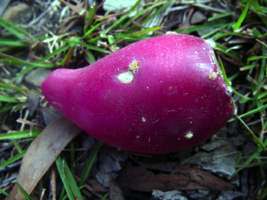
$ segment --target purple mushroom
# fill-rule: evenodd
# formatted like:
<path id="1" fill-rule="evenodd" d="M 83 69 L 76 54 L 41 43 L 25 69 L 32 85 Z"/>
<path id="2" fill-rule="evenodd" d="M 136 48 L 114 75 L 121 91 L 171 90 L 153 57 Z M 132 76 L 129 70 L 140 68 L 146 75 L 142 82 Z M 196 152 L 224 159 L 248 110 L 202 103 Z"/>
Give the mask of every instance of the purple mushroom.
<path id="1" fill-rule="evenodd" d="M 165 35 L 139 41 L 125 47 L 101 59 L 89 66 L 79 69 L 58 69 L 51 73 L 42 85 L 42 91 L 48 102 L 61 112 L 67 118 L 73 122 L 88 134 L 105 143 L 126 151 L 149 154 L 164 154 L 190 148 L 205 141 L 223 126 L 233 113 L 233 105 L 225 83 L 221 75 L 215 59 L 213 50 L 203 39 L 193 36 L 181 34 L 175 35 Z"/>

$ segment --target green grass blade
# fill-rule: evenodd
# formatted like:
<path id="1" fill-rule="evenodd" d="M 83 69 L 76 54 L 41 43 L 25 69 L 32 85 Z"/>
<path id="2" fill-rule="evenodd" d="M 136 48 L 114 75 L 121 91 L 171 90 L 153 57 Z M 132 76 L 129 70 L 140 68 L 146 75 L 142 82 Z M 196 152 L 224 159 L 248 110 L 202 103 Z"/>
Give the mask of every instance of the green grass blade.
<path id="1" fill-rule="evenodd" d="M 220 57 L 217 57 L 218 62 L 221 74 L 228 88 L 228 90 L 232 91 L 232 85 L 231 81 L 228 77 L 226 73 L 225 67 L 223 62 L 222 61 Z"/>
<path id="2" fill-rule="evenodd" d="M 4 134 L 0 134 L 0 141 L 3 140 L 16 140 L 21 139 L 32 138 L 38 136 L 40 132 L 38 131 L 14 131 L 16 132 L 12 132 Z"/>
<path id="3" fill-rule="evenodd" d="M 8 39 L 0 38 L 0 46 L 9 47 L 24 47 L 28 45 L 29 44 L 25 42 L 20 40 Z"/>
<path id="4" fill-rule="evenodd" d="M 103 195 L 102 195 L 100 199 L 101 200 L 107 200 L 109 196 L 109 194 L 107 193 Z"/>
<path id="5" fill-rule="evenodd" d="M 94 1 L 93 5 L 90 5 L 85 15 L 85 21 L 86 27 L 85 25 L 84 29 L 85 31 L 87 27 L 91 25 L 94 19 L 94 17 L 96 13 L 97 7 L 95 2 Z"/>
<path id="6" fill-rule="evenodd" d="M 86 44 L 86 48 L 89 50 L 98 52 L 106 54 L 109 54 L 111 52 L 103 48 L 98 47 L 88 44 Z"/>
<path id="7" fill-rule="evenodd" d="M 28 193 L 22 188 L 24 187 L 19 184 L 17 182 L 16 185 L 21 193 L 22 193 L 23 197 L 24 200 L 32 200 L 32 199 Z"/>
<path id="8" fill-rule="evenodd" d="M 251 154 L 247 160 L 246 158 L 246 161 L 241 164 L 237 170 L 237 173 L 246 168 L 250 168 L 249 167 L 254 165 L 252 164 L 256 159 L 258 162 L 262 162 L 261 161 L 260 157 L 261 153 L 265 151 L 267 146 L 267 140 L 265 140 L 262 147 L 261 148 L 257 148 L 253 154 L 252 152 L 252 156 Z"/>
<path id="9" fill-rule="evenodd" d="M 245 120 L 243 120 L 238 116 L 236 116 L 237 118 L 241 123 L 247 130 L 250 134 L 252 138 L 254 141 L 254 142 L 258 147 L 263 148 L 264 146 L 262 142 L 257 136 L 250 128 L 244 121 Z"/>
<path id="10" fill-rule="evenodd" d="M 14 97 L 4 95 L 0 95 L 0 102 L 11 103 L 18 103 L 19 102 L 18 99 L 17 99 Z"/>
<path id="11" fill-rule="evenodd" d="M 263 105 L 261 106 L 260 106 L 254 109 L 250 110 L 247 112 L 240 115 L 239 116 L 240 118 L 244 118 L 252 115 L 265 110 L 267 109 L 267 105 Z"/>
<path id="12" fill-rule="evenodd" d="M 88 177 L 89 177 L 93 166 L 97 158 L 97 155 L 102 145 L 101 143 L 97 143 L 93 148 L 88 159 L 85 162 L 84 168 L 81 174 L 81 179 L 79 183 L 81 185 L 83 185 L 86 181 Z"/>
<path id="13" fill-rule="evenodd" d="M 9 55 L 5 54 L 0 52 L 0 62 L 1 60 L 4 64 L 5 63 L 17 66 L 28 66 L 36 68 L 50 68 L 54 66 L 53 64 L 49 63 L 34 61 L 30 62 L 30 61 L 23 60 L 19 58 Z"/>
<path id="14" fill-rule="evenodd" d="M 121 33 L 120 35 L 120 33 L 114 36 L 117 38 L 118 41 L 120 39 L 124 41 L 135 41 L 141 39 L 143 39 L 154 32 L 161 29 L 159 28 L 161 27 L 157 26 L 155 27 L 145 28 L 139 31 L 131 33 Z"/>
<path id="15" fill-rule="evenodd" d="M 0 27 L 4 28 L 4 29 L 12 35 L 18 38 L 19 39 L 24 39 L 29 38 L 30 35 L 29 34 L 26 30 L 9 21 L 5 20 L 0 17 Z"/>
<path id="16" fill-rule="evenodd" d="M 239 30 L 241 26 L 248 14 L 249 8 L 253 0 L 248 0 L 246 5 L 237 21 L 232 25 L 233 30 L 235 31 Z"/>
<path id="17" fill-rule="evenodd" d="M 21 152 L 16 154 L 11 156 L 11 157 L 6 160 L 1 161 L 0 164 L 0 169 L 4 169 L 5 168 L 11 164 L 23 158 L 23 157 L 25 153 L 25 151 L 23 151 Z"/>
<path id="18" fill-rule="evenodd" d="M 84 31 L 84 33 L 83 38 L 87 38 L 91 36 L 92 33 L 98 29 L 101 25 L 101 23 L 96 23 L 98 24 L 93 25 L 89 28 Z"/>
<path id="19" fill-rule="evenodd" d="M 267 59 L 267 56 L 263 55 L 261 56 L 252 56 L 248 58 L 248 62 L 259 60 L 263 59 Z"/>
<path id="20" fill-rule="evenodd" d="M 8 194 L 6 190 L 1 188 L 0 189 L 0 198 L 2 194 L 3 196 L 7 197 L 8 195 Z"/>
<path id="21" fill-rule="evenodd" d="M 58 170 L 61 180 L 62 181 L 68 197 L 71 200 L 83 200 L 83 198 L 80 190 L 75 179 L 73 174 L 72 173 L 65 160 L 61 158 L 58 158 L 56 161 L 57 170 Z"/>

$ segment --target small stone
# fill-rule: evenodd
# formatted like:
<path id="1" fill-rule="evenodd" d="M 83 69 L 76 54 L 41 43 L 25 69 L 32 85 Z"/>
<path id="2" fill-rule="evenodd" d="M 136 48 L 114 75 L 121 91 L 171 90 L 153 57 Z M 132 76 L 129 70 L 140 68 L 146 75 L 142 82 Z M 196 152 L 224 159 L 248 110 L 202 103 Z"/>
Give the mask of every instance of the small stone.
<path id="1" fill-rule="evenodd" d="M 184 161 L 185 164 L 196 164 L 202 167 L 203 169 L 208 170 L 219 175 L 221 175 L 227 178 L 231 178 L 235 175 L 236 171 L 236 165 L 235 161 L 236 161 L 237 152 L 235 148 L 230 143 L 224 142 L 221 143 L 217 141 L 215 140 L 210 142 L 212 142 L 212 143 L 216 142 L 213 146 L 211 143 L 208 147 L 207 145 L 201 149 L 205 149 L 209 151 L 208 152 L 200 151 L 191 157 Z"/>
<path id="2" fill-rule="evenodd" d="M 208 152 L 213 151 L 216 149 L 220 148 L 226 145 L 228 145 L 228 142 L 223 138 L 218 138 L 214 140 L 213 141 L 208 143 L 201 146 L 201 150 L 202 148 L 203 150 Z"/>
<path id="3" fill-rule="evenodd" d="M 112 200 L 124 200 L 125 198 L 123 197 L 123 193 L 121 189 L 118 185 L 118 184 L 113 181 L 110 184 L 109 195 L 109 199 Z"/>
<path id="4" fill-rule="evenodd" d="M 116 178 L 118 174 L 118 173 L 122 168 L 121 163 L 125 161 L 127 159 L 127 155 L 125 152 L 115 151 L 114 151 L 110 149 L 104 149 L 99 156 L 99 161 L 98 166 L 96 170 L 96 178 L 99 183 L 103 186 L 105 187 L 109 187 L 110 182 Z"/>
<path id="5" fill-rule="evenodd" d="M 191 191 L 187 191 L 186 193 L 189 198 L 190 196 L 190 199 L 195 200 L 211 200 L 212 198 L 210 194 L 210 191 L 208 190 L 195 190 Z"/>
<path id="6" fill-rule="evenodd" d="M 155 200 L 189 200 L 180 193 L 182 192 L 176 191 L 169 191 L 165 192 L 158 190 L 154 190 L 152 193 L 152 199 Z"/>
<path id="7" fill-rule="evenodd" d="M 225 191 L 221 193 L 217 199 L 218 200 L 234 200 L 238 198 L 243 199 L 242 197 L 244 197 L 244 194 L 240 192 L 230 191 Z"/>

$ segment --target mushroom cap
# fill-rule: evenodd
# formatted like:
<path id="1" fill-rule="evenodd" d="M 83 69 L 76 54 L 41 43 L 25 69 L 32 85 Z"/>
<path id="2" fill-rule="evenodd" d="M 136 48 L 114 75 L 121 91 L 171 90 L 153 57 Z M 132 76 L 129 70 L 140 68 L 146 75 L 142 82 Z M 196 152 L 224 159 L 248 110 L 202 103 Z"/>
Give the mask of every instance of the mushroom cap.
<path id="1" fill-rule="evenodd" d="M 129 45 L 101 59 L 89 66 L 75 70 L 71 69 L 58 69 L 51 73 L 42 85 L 42 91 L 48 102 L 60 111 L 69 119 L 90 135 L 108 144 L 120 149 L 138 153 L 153 154 L 164 154 L 190 148 L 203 142 L 220 129 L 233 114 L 233 105 L 224 81 L 220 74 L 212 49 L 203 39 L 189 35 L 179 34 L 177 35 L 165 35 L 142 40 Z"/>

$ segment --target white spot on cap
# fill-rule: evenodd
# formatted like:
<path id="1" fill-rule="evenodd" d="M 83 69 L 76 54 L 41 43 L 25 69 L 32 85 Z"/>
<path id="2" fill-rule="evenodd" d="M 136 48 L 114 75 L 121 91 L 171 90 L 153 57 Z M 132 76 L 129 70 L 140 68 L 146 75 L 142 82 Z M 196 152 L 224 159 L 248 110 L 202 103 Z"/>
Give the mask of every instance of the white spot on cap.
<path id="1" fill-rule="evenodd" d="M 208 76 L 210 80 L 214 80 L 218 77 L 218 73 L 216 72 L 211 72 L 211 74 L 210 72 Z"/>
<path id="2" fill-rule="evenodd" d="M 146 122 L 146 118 L 144 117 L 142 117 L 141 120 L 144 124 Z"/>
<path id="3" fill-rule="evenodd" d="M 199 69 L 202 70 L 206 70 L 210 69 L 210 64 L 206 63 L 198 63 L 196 64 Z"/>
<path id="4" fill-rule="evenodd" d="M 140 135 L 136 135 L 136 139 L 140 139 Z"/>
<path id="5" fill-rule="evenodd" d="M 134 78 L 134 76 L 132 72 L 130 71 L 126 71 L 128 72 L 123 72 L 118 75 L 117 77 L 120 82 L 124 84 L 128 84 L 132 82 Z"/>
<path id="6" fill-rule="evenodd" d="M 189 140 L 193 138 L 194 137 L 194 133 L 191 131 L 189 131 L 185 133 L 184 137 Z"/>
<path id="7" fill-rule="evenodd" d="M 168 31 L 164 34 L 169 35 L 180 35 L 176 32 L 172 31 Z"/>

